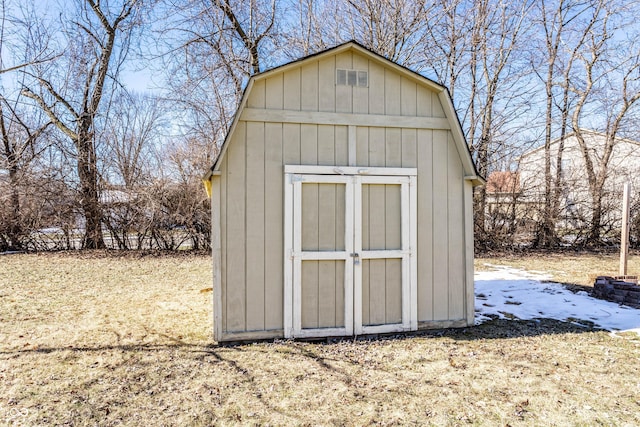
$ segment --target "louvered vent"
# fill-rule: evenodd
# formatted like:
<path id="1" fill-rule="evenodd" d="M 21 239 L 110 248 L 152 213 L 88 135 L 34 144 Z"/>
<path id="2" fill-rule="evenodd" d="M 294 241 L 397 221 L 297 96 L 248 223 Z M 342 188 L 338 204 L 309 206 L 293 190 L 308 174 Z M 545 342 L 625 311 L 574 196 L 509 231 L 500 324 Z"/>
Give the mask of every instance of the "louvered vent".
<path id="1" fill-rule="evenodd" d="M 368 71 L 353 70 L 341 69 L 337 69 L 336 78 L 336 84 L 341 85 L 359 87 L 368 87 Z"/>

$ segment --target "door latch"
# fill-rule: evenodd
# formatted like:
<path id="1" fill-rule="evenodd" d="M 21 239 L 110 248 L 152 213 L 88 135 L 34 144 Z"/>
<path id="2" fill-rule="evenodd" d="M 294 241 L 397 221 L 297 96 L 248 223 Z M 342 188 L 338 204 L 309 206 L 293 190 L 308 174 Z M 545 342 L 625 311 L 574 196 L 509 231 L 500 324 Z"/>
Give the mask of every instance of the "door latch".
<path id="1" fill-rule="evenodd" d="M 354 265 L 358 265 L 360 262 L 360 258 L 358 253 L 352 253 L 350 254 L 354 259 Z"/>

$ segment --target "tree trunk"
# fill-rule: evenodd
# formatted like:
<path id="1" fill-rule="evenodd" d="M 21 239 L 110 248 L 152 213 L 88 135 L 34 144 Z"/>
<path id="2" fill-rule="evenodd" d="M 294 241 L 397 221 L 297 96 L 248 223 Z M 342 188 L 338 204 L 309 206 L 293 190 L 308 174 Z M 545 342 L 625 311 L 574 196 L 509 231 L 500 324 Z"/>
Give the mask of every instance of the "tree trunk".
<path id="1" fill-rule="evenodd" d="M 80 182 L 80 199 L 85 221 L 85 234 L 83 242 L 83 248 L 90 249 L 104 249 L 105 245 L 102 232 L 102 211 L 99 198 L 98 185 L 98 177 L 95 150 L 92 135 L 84 130 L 78 133 L 78 140 L 76 144 L 78 149 L 78 174 Z M 86 118 L 80 122 L 82 127 L 87 127 Z"/>
<path id="2" fill-rule="evenodd" d="M 587 246 L 598 246 L 601 242 L 602 207 L 602 186 L 599 187 L 592 190 L 592 198 L 591 205 L 592 209 L 591 222 L 586 242 Z"/>
<path id="3" fill-rule="evenodd" d="M 5 124 L 3 105 L 0 105 L 0 130 L 2 134 L 4 153 L 8 166 L 10 190 L 9 205 L 9 212 L 8 225 L 6 228 L 7 239 L 6 244 L 6 250 L 22 250 L 21 237 L 22 233 L 21 220 L 21 210 L 19 192 L 19 182 L 18 178 L 19 172 L 18 161 L 15 150 L 15 146 L 12 142 Z"/>
<path id="4" fill-rule="evenodd" d="M 20 197 L 18 187 L 19 184 L 18 179 L 18 167 L 14 164 L 9 166 L 9 179 L 11 188 L 10 203 L 10 211 L 11 215 L 9 220 L 8 235 L 8 246 L 7 250 L 22 250 L 23 248 L 21 240 L 22 234 Z"/>

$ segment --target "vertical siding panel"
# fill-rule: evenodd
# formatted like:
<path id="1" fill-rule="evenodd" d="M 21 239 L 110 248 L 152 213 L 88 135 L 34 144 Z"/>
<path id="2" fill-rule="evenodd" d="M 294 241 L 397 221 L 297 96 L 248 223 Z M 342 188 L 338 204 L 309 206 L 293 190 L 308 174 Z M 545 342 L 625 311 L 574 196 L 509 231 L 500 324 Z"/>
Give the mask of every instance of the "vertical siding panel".
<path id="1" fill-rule="evenodd" d="M 417 108 L 417 84 L 409 79 L 402 77 L 401 82 L 401 115 L 406 116 L 416 116 Z"/>
<path id="2" fill-rule="evenodd" d="M 265 254 L 265 329 L 279 329 L 283 327 L 284 263 L 283 257 L 284 245 L 284 226 L 283 221 L 284 215 L 283 206 L 284 202 L 283 149 L 283 131 L 282 124 L 276 123 L 266 123 L 265 128 L 265 137 L 266 141 L 265 152 Z"/>
<path id="3" fill-rule="evenodd" d="M 301 202 L 302 212 L 302 231 L 301 242 L 302 250 L 309 251 L 317 251 L 319 248 L 319 217 L 320 207 L 318 204 L 318 189 L 319 185 L 314 183 L 304 183 L 302 186 L 302 198 Z"/>
<path id="4" fill-rule="evenodd" d="M 449 273 L 448 268 L 449 264 L 448 201 L 448 131 L 434 131 L 433 144 L 433 201 L 434 205 L 433 214 L 433 243 L 434 295 L 434 314 L 435 320 L 445 320 L 449 318 Z"/>
<path id="5" fill-rule="evenodd" d="M 367 114 L 369 111 L 369 87 L 353 87 L 353 113 Z M 353 57 L 353 68 L 358 71 L 369 71 L 369 63 L 368 59 L 362 56 L 354 54 Z"/>
<path id="6" fill-rule="evenodd" d="M 301 72 L 299 68 L 297 68 L 285 73 L 283 78 L 285 91 L 284 92 L 284 96 L 283 103 L 284 109 L 293 110 L 300 110 L 301 104 Z"/>
<path id="7" fill-rule="evenodd" d="M 369 250 L 371 247 L 369 239 L 369 235 L 370 225 L 369 221 L 370 217 L 369 200 L 369 185 L 361 185 L 362 196 L 361 208 L 362 212 L 361 225 L 358 224 L 358 220 L 357 217 L 354 226 L 361 226 L 361 246 L 362 250 Z M 363 325 L 369 324 L 370 314 L 369 306 L 370 294 L 370 264 L 369 260 L 361 260 L 362 278 L 362 299 L 361 303 L 362 307 L 362 321 Z"/>
<path id="8" fill-rule="evenodd" d="M 375 128 L 371 127 L 373 128 L 369 128 L 369 154 L 368 152 L 369 163 L 368 161 L 370 167 L 377 166 L 384 167 L 386 162 L 385 143 L 385 128 Z"/>
<path id="9" fill-rule="evenodd" d="M 318 277 L 319 261 L 302 261 L 301 287 L 302 294 L 301 311 L 302 328 L 318 328 Z"/>
<path id="10" fill-rule="evenodd" d="M 246 236 L 246 326 L 247 330 L 264 330 L 265 271 L 264 267 L 265 243 L 265 175 L 264 171 L 265 161 L 265 143 L 264 139 L 265 131 L 264 123 L 254 122 L 247 122 L 246 141 Z"/>
<path id="11" fill-rule="evenodd" d="M 389 250 L 394 249 L 402 250 L 401 227 L 401 190 L 400 185 L 385 185 L 384 188 L 385 195 L 384 196 L 385 203 L 384 207 L 385 211 L 385 221 L 384 225 L 385 241 L 384 248 Z"/>
<path id="12" fill-rule="evenodd" d="M 327 260 L 318 262 L 318 327 L 335 327 L 336 315 L 336 261 L 330 261 Z"/>
<path id="13" fill-rule="evenodd" d="M 369 166 L 369 127 L 356 127 L 356 162 L 358 166 Z"/>
<path id="14" fill-rule="evenodd" d="M 268 109 L 283 109 L 284 98 L 283 83 L 283 74 L 278 74 L 266 80 L 265 103 L 265 107 Z"/>
<path id="15" fill-rule="evenodd" d="M 335 195 L 335 216 L 336 220 L 335 241 L 335 250 L 345 250 L 345 218 L 346 214 L 345 197 L 345 185 L 337 185 Z M 344 326 L 344 296 L 345 292 L 344 287 L 345 261 L 336 261 L 335 278 L 335 326 Z"/>
<path id="16" fill-rule="evenodd" d="M 345 198 L 346 186 L 342 184 L 336 186 L 334 206 L 335 206 L 335 250 L 344 250 L 346 246 L 345 243 L 345 226 L 346 228 L 345 219 L 346 213 Z"/>
<path id="17" fill-rule="evenodd" d="M 318 190 L 318 227 L 319 231 L 318 242 L 318 250 L 336 250 L 336 230 L 337 226 L 336 215 L 336 184 L 320 184 Z M 335 261 L 319 261 L 319 290 L 318 292 L 319 302 L 318 314 L 320 327 L 330 327 L 335 326 L 335 316 L 336 304 L 335 297 L 336 293 L 335 270 Z"/>
<path id="18" fill-rule="evenodd" d="M 332 56 L 319 61 L 318 79 L 319 83 L 319 99 L 318 103 L 319 107 L 319 111 L 333 112 L 336 111 L 336 86 L 335 82 L 336 76 L 335 56 Z"/>
<path id="19" fill-rule="evenodd" d="M 369 263 L 369 325 L 377 325 L 384 324 L 386 320 L 386 259 L 371 259 Z"/>
<path id="20" fill-rule="evenodd" d="M 362 190 L 362 200 L 361 207 L 362 205 L 361 234 L 361 246 L 363 250 L 371 250 L 370 235 L 369 231 L 370 229 L 370 219 L 371 215 L 370 206 L 370 186 L 366 184 L 361 186 Z M 357 219 L 354 226 L 358 226 Z"/>
<path id="21" fill-rule="evenodd" d="M 386 147 L 385 158 L 385 167 L 402 167 L 402 130 L 399 128 L 386 128 L 385 133 Z"/>
<path id="22" fill-rule="evenodd" d="M 385 231 L 386 219 L 386 194 L 385 185 L 368 185 L 369 195 L 369 204 L 368 208 L 369 216 L 369 227 L 367 231 L 369 236 L 369 249 L 373 250 L 380 249 L 385 249 L 386 243 L 386 235 Z M 371 324 L 381 324 L 385 323 L 386 315 L 386 274 L 385 269 L 386 263 L 385 259 L 377 260 L 378 259 L 369 261 L 369 315 Z"/>
<path id="23" fill-rule="evenodd" d="M 417 167 L 417 129 L 402 129 L 402 167 Z"/>
<path id="24" fill-rule="evenodd" d="M 353 90 L 352 86 L 346 85 L 335 85 L 335 103 L 337 112 L 353 112 Z M 344 52 L 335 56 L 335 67 L 342 69 L 352 69 L 353 65 L 351 52 Z"/>
<path id="25" fill-rule="evenodd" d="M 335 126 L 334 128 L 335 136 L 335 155 L 334 164 L 340 166 L 344 166 L 348 165 L 348 126 Z"/>
<path id="26" fill-rule="evenodd" d="M 335 327 L 345 327 L 344 313 L 345 315 L 344 298 L 344 285 L 345 265 L 344 261 L 335 261 L 335 290 L 336 294 L 335 299 Z"/>
<path id="27" fill-rule="evenodd" d="M 314 125 L 302 124 L 300 132 L 300 164 L 307 165 L 318 165 L 318 126 Z"/>
<path id="28" fill-rule="evenodd" d="M 401 113 L 400 103 L 401 95 L 400 82 L 401 76 L 394 71 L 387 69 L 385 72 L 385 115 L 400 115 Z"/>
<path id="29" fill-rule="evenodd" d="M 328 165 L 332 166 L 335 165 L 335 134 L 333 125 L 318 125 L 318 141 L 317 156 L 318 154 L 317 163 L 319 165 Z"/>
<path id="30" fill-rule="evenodd" d="M 283 125 L 276 123 L 266 123 L 265 128 L 265 181 L 264 185 L 265 209 L 264 225 L 265 245 L 263 249 L 264 263 L 264 329 L 278 329 L 283 327 L 284 310 L 283 305 L 284 282 L 283 249 L 284 224 L 283 199 Z M 296 70 L 288 73 L 277 75 L 267 80 L 265 105 L 269 109 L 280 109 L 287 108 L 299 110 L 300 106 L 300 71 Z"/>
<path id="31" fill-rule="evenodd" d="M 228 250 L 227 241 L 227 229 L 228 225 L 227 218 L 228 218 L 227 214 L 228 204 L 227 200 L 228 188 L 228 180 L 227 176 L 228 170 L 228 155 L 222 159 L 220 170 L 221 170 L 221 178 L 220 188 L 221 192 L 220 197 L 220 223 L 221 261 L 221 302 L 222 302 L 221 306 L 226 308 L 227 294 L 226 290 L 228 281 L 227 280 L 227 254 Z M 227 331 L 227 310 L 224 308 L 221 310 L 222 328 L 223 332 Z"/>
<path id="32" fill-rule="evenodd" d="M 382 66 L 372 61 L 369 61 L 369 114 L 385 114 L 385 71 Z"/>
<path id="33" fill-rule="evenodd" d="M 433 132 L 429 130 L 417 130 L 417 139 L 418 193 L 418 258 L 418 321 L 425 321 L 434 320 L 433 313 L 433 253 L 435 249 L 433 243 L 433 154 Z"/>
<path id="34" fill-rule="evenodd" d="M 302 250 L 319 250 L 319 184 L 302 184 Z M 302 275 L 301 279 L 302 301 L 302 326 L 306 328 L 318 327 L 319 289 L 319 261 L 302 261 Z"/>
<path id="35" fill-rule="evenodd" d="M 283 151 L 282 155 L 284 164 L 296 165 L 301 164 L 301 126 L 298 124 L 283 124 Z"/>
<path id="36" fill-rule="evenodd" d="M 227 315 L 227 331 L 242 331 L 246 330 L 245 316 L 246 312 L 245 297 L 246 293 L 245 268 L 245 183 L 245 162 L 246 122 L 240 122 L 236 128 L 234 136 L 227 149 L 226 157 L 228 161 L 227 184 L 227 236 L 234 236 L 227 239 L 227 273 L 226 290 L 227 298 L 225 311 Z"/>
<path id="37" fill-rule="evenodd" d="M 402 263 L 400 259 L 387 259 L 385 262 L 386 285 L 385 314 L 385 323 L 393 324 L 402 322 Z"/>
<path id="38" fill-rule="evenodd" d="M 318 238 L 318 250 L 325 251 L 332 251 L 336 249 L 336 184 L 319 184 L 318 187 Z"/>
<path id="39" fill-rule="evenodd" d="M 448 237 L 449 245 L 449 319 L 461 319 L 465 317 L 464 308 L 465 308 L 464 277 L 464 232 L 463 202 L 463 172 L 459 154 L 450 133 L 448 133 L 448 162 L 449 166 L 448 171 L 448 211 L 449 223 L 448 227 L 449 233 Z"/>
<path id="40" fill-rule="evenodd" d="M 466 305 L 466 317 L 468 326 L 474 324 L 475 305 L 474 284 L 474 253 L 473 230 L 473 185 L 468 181 L 464 181 L 464 200 L 465 244 L 465 283 Z"/>
<path id="41" fill-rule="evenodd" d="M 432 109 L 433 117 L 444 118 L 446 117 L 444 110 L 438 96 L 433 96 L 431 97 L 432 101 Z"/>
<path id="42" fill-rule="evenodd" d="M 362 325 L 368 325 L 371 323 L 370 320 L 369 301 L 370 297 L 370 260 L 361 260 L 362 270 Z"/>
<path id="43" fill-rule="evenodd" d="M 418 84 L 417 89 L 417 116 L 424 117 L 433 117 L 432 100 L 431 102 L 432 95 L 432 91 Z"/>
<path id="44" fill-rule="evenodd" d="M 266 85 L 264 80 L 259 80 L 254 83 L 247 101 L 247 107 L 254 108 L 265 108 Z"/>
<path id="45" fill-rule="evenodd" d="M 306 111 L 318 111 L 318 63 L 315 61 L 303 66 L 301 69 L 301 110 Z"/>
<path id="46" fill-rule="evenodd" d="M 400 260 L 396 259 L 387 259 L 385 263 L 385 284 L 386 288 L 385 293 L 385 323 L 400 323 L 402 319 L 402 264 Z M 402 249 L 401 240 L 401 190 L 400 185 L 385 185 L 385 222 L 384 226 L 385 236 L 385 249 Z"/>

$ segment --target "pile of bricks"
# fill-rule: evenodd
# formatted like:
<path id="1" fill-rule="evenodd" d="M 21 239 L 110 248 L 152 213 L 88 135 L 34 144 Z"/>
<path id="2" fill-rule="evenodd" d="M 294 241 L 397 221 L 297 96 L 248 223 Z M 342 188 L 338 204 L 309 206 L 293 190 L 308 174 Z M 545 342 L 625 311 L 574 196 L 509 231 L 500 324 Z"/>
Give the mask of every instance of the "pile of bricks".
<path id="1" fill-rule="evenodd" d="M 598 276 L 593 287 L 592 296 L 597 298 L 615 302 L 636 308 L 640 308 L 640 286 L 634 283 L 606 276 Z"/>

